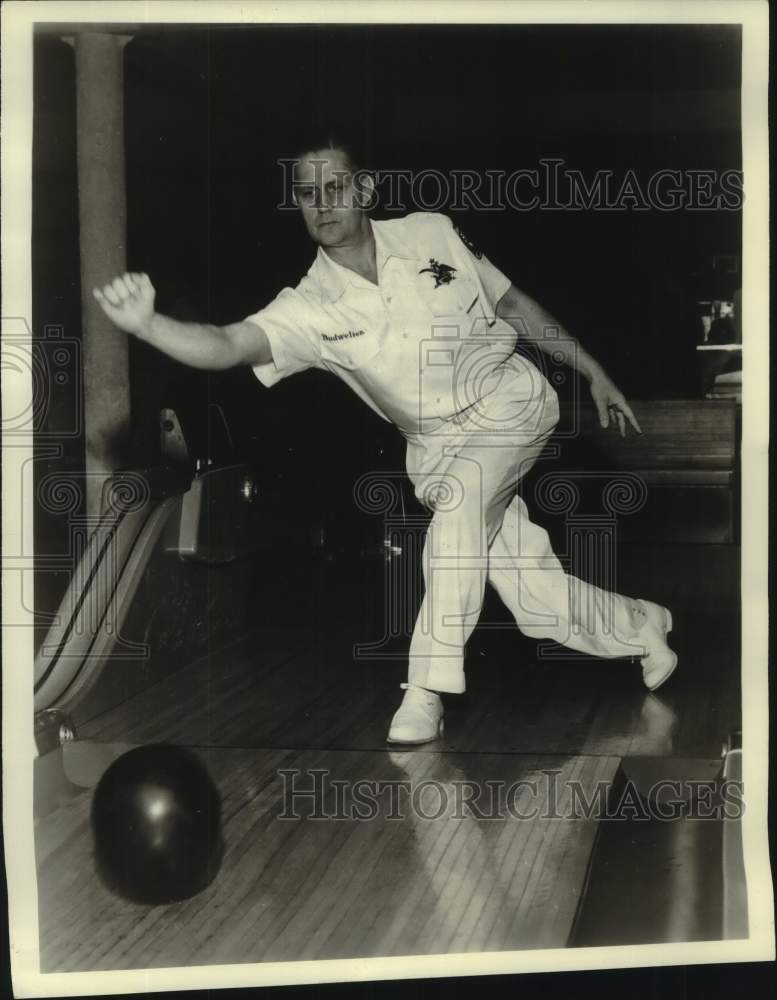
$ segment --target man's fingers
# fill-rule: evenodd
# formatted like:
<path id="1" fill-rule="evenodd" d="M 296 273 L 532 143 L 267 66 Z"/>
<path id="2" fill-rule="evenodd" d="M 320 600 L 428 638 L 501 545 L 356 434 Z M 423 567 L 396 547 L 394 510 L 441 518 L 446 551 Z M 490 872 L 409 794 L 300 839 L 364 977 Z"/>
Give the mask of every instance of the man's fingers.
<path id="1" fill-rule="evenodd" d="M 638 433 L 642 434 L 643 432 L 631 408 L 628 404 L 624 403 L 622 407 L 624 413 L 631 424 Z"/>
<path id="2" fill-rule="evenodd" d="M 122 301 L 130 297 L 132 294 L 127 282 L 128 275 L 115 277 L 112 283 L 112 287 Z"/>
<path id="3" fill-rule="evenodd" d="M 615 411 L 616 413 L 616 417 L 618 424 L 621 436 L 624 437 L 626 436 L 626 424 L 624 415 L 622 411 L 619 409 Z"/>
<path id="4" fill-rule="evenodd" d="M 135 290 L 139 294 L 154 294 L 153 286 L 147 274 L 143 273 L 134 272 L 124 276 L 130 279 Z"/>
<path id="5" fill-rule="evenodd" d="M 154 295 L 154 290 L 148 275 L 141 273 L 127 273 L 116 277 L 101 288 L 93 288 L 93 294 L 97 301 L 103 305 L 107 304 L 115 307 L 119 307 L 128 300 L 145 295 Z"/>
<path id="6" fill-rule="evenodd" d="M 609 412 L 606 406 L 602 403 L 596 400 L 596 405 L 598 412 L 600 424 L 603 428 L 609 427 Z"/>
<path id="7" fill-rule="evenodd" d="M 103 299 L 107 301 L 111 305 L 118 307 L 121 303 L 121 299 L 115 290 L 112 284 L 107 284 L 102 289 L 100 293 Z"/>
<path id="8" fill-rule="evenodd" d="M 104 286 L 102 289 L 98 288 L 93 288 L 93 296 L 102 307 L 107 310 L 119 307 L 121 304 L 112 286 Z"/>

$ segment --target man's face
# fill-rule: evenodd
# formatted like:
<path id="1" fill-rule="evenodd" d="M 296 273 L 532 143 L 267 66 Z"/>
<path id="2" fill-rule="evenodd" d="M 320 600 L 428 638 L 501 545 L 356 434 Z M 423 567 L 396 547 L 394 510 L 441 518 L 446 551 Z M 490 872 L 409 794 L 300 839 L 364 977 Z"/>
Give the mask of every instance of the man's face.
<path id="1" fill-rule="evenodd" d="M 305 154 L 296 165 L 294 189 L 295 198 L 301 210 L 306 227 L 312 239 L 322 247 L 334 247 L 347 246 L 357 242 L 362 237 L 366 217 L 358 199 L 358 191 L 354 186 L 354 180 L 347 156 L 340 150 L 324 149 Z"/>

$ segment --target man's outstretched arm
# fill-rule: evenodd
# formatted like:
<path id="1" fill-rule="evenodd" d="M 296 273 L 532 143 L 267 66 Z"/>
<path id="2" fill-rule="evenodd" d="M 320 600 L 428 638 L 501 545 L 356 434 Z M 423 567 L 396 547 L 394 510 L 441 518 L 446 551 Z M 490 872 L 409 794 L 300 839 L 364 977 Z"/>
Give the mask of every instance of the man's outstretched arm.
<path id="1" fill-rule="evenodd" d="M 535 301 L 512 285 L 497 303 L 496 314 L 515 329 L 521 338 L 536 344 L 545 353 L 556 355 L 561 352 L 566 355 L 564 361 L 589 381 L 591 394 L 597 409 L 601 425 L 607 428 L 611 414 L 617 422 L 621 435 L 625 436 L 627 419 L 638 433 L 642 433 L 640 426 L 623 394 L 609 377 L 602 367 L 558 321 Z M 548 337 L 545 333 L 550 327 L 559 331 L 560 337 Z"/>
<path id="2" fill-rule="evenodd" d="M 215 370 L 226 369 L 240 365 L 259 365 L 269 363 L 273 360 L 269 341 L 264 331 L 256 324 L 245 321 L 223 326 L 178 321 L 156 312 L 154 307 L 155 291 L 147 274 L 128 274 L 118 277 L 101 289 L 94 289 L 93 294 L 107 316 L 121 329 L 136 336 L 182 363 L 196 368 Z"/>

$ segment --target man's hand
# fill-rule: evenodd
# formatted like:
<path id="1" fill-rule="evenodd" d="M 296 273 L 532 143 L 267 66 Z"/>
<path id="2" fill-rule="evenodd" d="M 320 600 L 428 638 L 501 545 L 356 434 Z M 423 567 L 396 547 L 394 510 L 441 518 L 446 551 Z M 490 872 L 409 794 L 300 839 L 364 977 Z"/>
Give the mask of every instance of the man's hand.
<path id="1" fill-rule="evenodd" d="M 623 394 L 604 372 L 598 372 L 591 378 L 590 389 L 592 397 L 597 409 L 601 426 L 605 428 L 609 426 L 611 417 L 616 422 L 622 437 L 626 437 L 626 420 L 628 420 L 635 430 L 641 434 L 642 430 Z"/>
<path id="2" fill-rule="evenodd" d="M 141 336 L 147 331 L 154 313 L 155 290 L 147 274 L 135 274 L 125 273 L 100 289 L 93 289 L 93 295 L 105 313 L 118 327 L 126 332 Z"/>

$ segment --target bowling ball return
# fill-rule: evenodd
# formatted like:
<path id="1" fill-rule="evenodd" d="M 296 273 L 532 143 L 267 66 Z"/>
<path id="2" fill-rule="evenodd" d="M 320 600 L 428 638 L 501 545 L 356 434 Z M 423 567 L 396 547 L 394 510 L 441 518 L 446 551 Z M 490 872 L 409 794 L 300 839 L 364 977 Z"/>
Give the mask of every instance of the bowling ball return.
<path id="1" fill-rule="evenodd" d="M 74 523 L 70 545 L 74 566 L 67 588 L 38 647 L 34 661 L 35 813 L 39 818 L 86 787 L 91 789 L 117 754 L 93 745 L 90 755 L 76 753 L 75 782 L 64 763 L 63 749 L 84 748 L 77 738 L 80 724 L 130 697 L 245 628 L 249 616 L 235 595 L 248 592 L 257 572 L 255 554 L 265 543 L 267 518 L 272 515 L 272 496 L 259 485 L 261 474 L 256 462 L 238 461 L 231 446 L 213 446 L 228 435 L 220 409 L 212 405 L 208 434 L 185 436 L 175 412 L 167 407 L 158 414 L 162 449 L 158 464 L 121 469 L 105 480 L 99 517 L 90 523 Z"/>
<path id="2" fill-rule="evenodd" d="M 191 458 L 181 442 L 156 465 L 119 470 L 104 482 L 99 519 L 72 538 L 71 549 L 80 557 L 48 630 L 36 654 L 34 666 L 34 706 L 41 733 L 50 727 L 50 712 L 76 716 L 109 663 L 111 676 L 102 678 L 102 698 L 110 700 L 109 688 L 117 686 L 116 699 L 127 697 L 130 671 L 123 667 L 130 662 L 148 668 L 153 632 L 136 639 L 139 630 L 128 618 L 154 614 L 169 601 L 168 619 L 186 631 L 185 621 L 205 618 L 199 605 L 206 587 L 232 594 L 249 557 L 262 545 L 271 500 L 260 493 L 256 463 Z M 167 409 L 161 415 L 162 432 L 178 421 Z M 224 605 L 234 604 L 234 597 L 224 598 Z M 44 744 L 52 737 L 43 735 Z"/>

